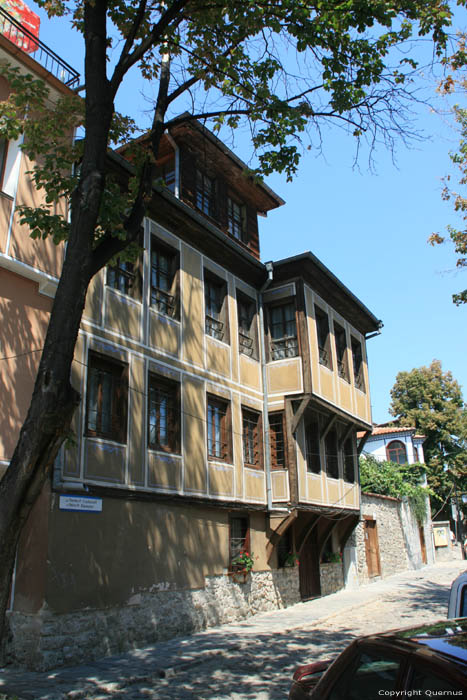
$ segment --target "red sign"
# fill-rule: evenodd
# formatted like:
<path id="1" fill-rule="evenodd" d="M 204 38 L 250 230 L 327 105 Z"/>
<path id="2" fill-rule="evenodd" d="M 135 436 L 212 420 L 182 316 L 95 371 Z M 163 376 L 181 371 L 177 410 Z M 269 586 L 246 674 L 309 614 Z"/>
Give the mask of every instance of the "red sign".
<path id="1" fill-rule="evenodd" d="M 10 22 L 2 15 L 0 18 L 0 32 L 20 48 L 27 53 L 32 53 L 36 50 L 38 46 L 31 35 L 39 39 L 40 17 L 35 13 L 21 0 L 0 0 L 0 6 L 19 24 L 26 29 L 29 33 L 23 32 L 17 26 Z"/>

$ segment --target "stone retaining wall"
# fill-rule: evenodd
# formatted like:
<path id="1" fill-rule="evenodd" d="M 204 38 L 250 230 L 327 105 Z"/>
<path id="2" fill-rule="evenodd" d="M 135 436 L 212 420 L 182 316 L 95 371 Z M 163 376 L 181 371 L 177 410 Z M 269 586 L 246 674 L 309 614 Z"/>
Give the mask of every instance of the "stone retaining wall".
<path id="1" fill-rule="evenodd" d="M 7 649 L 9 661 L 38 670 L 46 670 L 60 665 L 81 663 L 167 639 L 200 631 L 206 628 L 241 620 L 258 613 L 283 608 L 300 602 L 298 567 L 251 573 L 244 584 L 233 582 L 229 576 L 207 576 L 205 589 L 141 593 L 134 596 L 131 604 L 121 608 L 91 609 L 58 615 L 45 609 L 37 614 L 9 613 L 10 639 Z"/>
<path id="2" fill-rule="evenodd" d="M 381 569 L 381 577 L 385 577 L 404 570 L 421 568 L 423 566 L 418 525 L 408 504 L 392 497 L 368 494 L 362 494 L 361 505 L 362 516 L 367 516 L 376 521 Z M 356 561 L 358 582 L 363 583 L 369 581 L 366 557 L 363 525 L 360 523 L 352 535 L 350 545 L 356 547 Z M 426 547 L 427 564 L 434 564 L 434 557 L 430 521 L 427 520 L 423 528 Z"/>
<path id="3" fill-rule="evenodd" d="M 320 563 L 320 572 L 321 594 L 323 596 L 332 594 L 344 588 L 344 579 L 342 562 L 334 562 L 330 563 Z"/>

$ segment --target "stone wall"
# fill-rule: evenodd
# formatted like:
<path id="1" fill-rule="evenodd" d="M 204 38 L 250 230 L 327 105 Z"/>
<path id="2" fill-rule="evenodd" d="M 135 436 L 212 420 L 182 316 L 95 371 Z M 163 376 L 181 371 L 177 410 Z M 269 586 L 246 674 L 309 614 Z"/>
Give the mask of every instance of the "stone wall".
<path id="1" fill-rule="evenodd" d="M 420 540 L 417 523 L 409 506 L 400 500 L 392 497 L 368 494 L 362 494 L 361 507 L 362 517 L 367 516 L 376 521 L 379 549 L 381 572 L 382 578 L 404 570 L 421 568 L 423 564 L 422 560 Z M 358 582 L 363 583 L 369 581 L 366 557 L 363 523 L 359 523 L 348 545 L 356 547 L 356 565 Z M 434 563 L 434 553 L 431 534 L 430 521 L 424 524 L 424 531 L 428 564 Z"/>
<path id="2" fill-rule="evenodd" d="M 376 521 L 378 538 L 381 570 L 381 577 L 385 577 L 395 573 L 409 568 L 409 564 L 406 549 L 404 535 L 399 511 L 400 501 L 394 498 L 382 496 L 375 496 L 367 494 L 362 494 L 361 511 L 363 516 L 368 516 Z M 359 523 L 354 533 L 356 541 L 357 553 L 357 569 L 358 579 L 360 583 L 369 581 L 366 557 L 363 523 Z"/>
<path id="3" fill-rule="evenodd" d="M 321 594 L 322 596 L 329 595 L 336 592 L 344 587 L 344 579 L 342 562 L 337 562 L 333 563 L 320 563 L 320 572 Z"/>
<path id="4" fill-rule="evenodd" d="M 119 608 L 93 609 L 58 615 L 44 609 L 37 614 L 9 613 L 10 637 L 8 648 L 9 661 L 39 670 L 45 670 L 64 664 L 75 664 L 140 647 L 159 641 L 196 632 L 206 628 L 241 620 L 258 613 L 284 608 L 300 601 L 298 567 L 250 573 L 245 584 L 235 583 L 227 575 L 207 577 L 205 588 L 196 590 L 162 591 L 134 595 L 131 605 Z"/>

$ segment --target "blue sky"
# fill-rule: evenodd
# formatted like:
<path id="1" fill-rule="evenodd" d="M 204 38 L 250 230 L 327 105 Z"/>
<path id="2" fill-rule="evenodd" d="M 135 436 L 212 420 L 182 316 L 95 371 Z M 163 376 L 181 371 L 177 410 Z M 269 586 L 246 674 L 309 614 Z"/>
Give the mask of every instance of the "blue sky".
<path id="1" fill-rule="evenodd" d="M 416 115 L 416 127 L 426 133 L 426 139 L 407 149 L 401 143 L 397 150 L 397 165 L 393 163 L 390 154 L 381 147 L 375 155 L 375 172 L 369 172 L 364 156 L 360 162 L 360 171 L 353 168 L 354 144 L 351 137 L 334 128 L 326 131 L 323 157 L 309 151 L 303 156 L 297 176 L 291 184 L 281 175 L 270 176 L 266 181 L 286 201 L 286 205 L 260 220 L 262 260 L 279 259 L 310 250 L 343 281 L 384 324 L 381 335 L 368 341 L 373 420 L 378 423 L 389 419 L 390 390 L 398 372 L 429 364 L 435 358 L 441 361 L 444 370 L 449 370 L 462 386 L 467 400 L 467 306 L 455 307 L 451 300 L 451 294 L 467 287 L 467 272 L 455 271 L 455 257 L 449 245 L 433 248 L 425 242 L 431 233 L 459 223 L 450 204 L 441 200 L 442 176 L 451 171 L 448 152 L 456 149 L 458 136 L 451 116 L 436 114 L 427 107 L 419 106 Z M 42 21 L 40 38 L 74 67 L 83 72 L 81 36 L 72 31 L 65 20 L 48 21 L 44 13 L 39 10 Z M 128 113 L 140 89 L 136 80 L 126 87 L 119 108 Z M 456 16 L 457 27 L 467 26 L 467 15 L 463 7 Z M 140 121 L 147 123 L 143 112 L 150 106 L 140 97 Z M 426 95 L 435 94 L 435 83 L 426 80 Z M 241 138 L 239 156 L 246 158 L 247 154 Z"/>

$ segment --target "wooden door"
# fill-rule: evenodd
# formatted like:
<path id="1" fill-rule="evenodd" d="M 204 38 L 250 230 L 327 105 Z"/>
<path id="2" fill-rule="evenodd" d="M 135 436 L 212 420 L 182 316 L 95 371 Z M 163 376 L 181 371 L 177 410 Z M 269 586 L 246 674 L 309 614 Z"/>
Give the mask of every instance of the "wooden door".
<path id="1" fill-rule="evenodd" d="M 380 559 L 379 552 L 379 546 L 376 521 L 366 517 L 363 523 L 364 533 L 365 547 L 368 576 L 371 578 L 381 575 Z"/>
<path id="2" fill-rule="evenodd" d="M 319 557 L 316 540 L 316 535 L 313 531 L 306 540 L 301 549 L 299 555 L 299 569 L 300 591 L 302 600 L 307 600 L 321 595 Z"/>
<path id="3" fill-rule="evenodd" d="M 427 560 L 426 545 L 425 541 L 424 530 L 422 526 L 419 526 L 419 534 L 421 551 L 422 561 L 425 564 L 427 564 Z"/>

